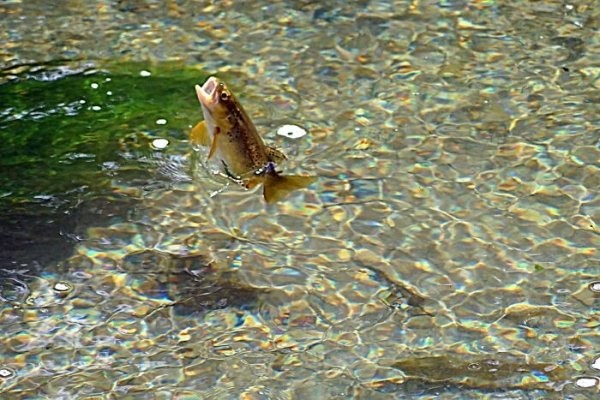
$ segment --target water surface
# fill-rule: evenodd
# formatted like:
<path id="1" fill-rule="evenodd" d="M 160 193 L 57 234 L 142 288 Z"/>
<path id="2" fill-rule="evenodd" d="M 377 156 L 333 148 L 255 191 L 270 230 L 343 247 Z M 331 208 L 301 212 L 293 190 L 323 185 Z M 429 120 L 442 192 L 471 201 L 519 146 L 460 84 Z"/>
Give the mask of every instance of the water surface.
<path id="1" fill-rule="evenodd" d="M 595 2 L 405 2 L 401 1 L 293 2 L 67 2 L 51 7 L 14 1 L 1 4 L 1 98 L 0 259 L 0 393 L 11 398 L 201 399 L 446 398 L 594 398 L 598 395 L 600 243 L 599 12 Z M 267 141 L 289 155 L 283 170 L 319 175 L 319 182 L 273 206 L 265 206 L 259 191 L 247 192 L 214 176 L 203 161 L 207 151 L 191 147 L 186 132 L 200 117 L 192 87 L 213 73 L 225 79 L 241 99 Z M 275 134 L 282 124 L 296 124 L 309 131 L 297 140 Z M 167 148 L 156 148 L 154 139 L 168 139 Z"/>

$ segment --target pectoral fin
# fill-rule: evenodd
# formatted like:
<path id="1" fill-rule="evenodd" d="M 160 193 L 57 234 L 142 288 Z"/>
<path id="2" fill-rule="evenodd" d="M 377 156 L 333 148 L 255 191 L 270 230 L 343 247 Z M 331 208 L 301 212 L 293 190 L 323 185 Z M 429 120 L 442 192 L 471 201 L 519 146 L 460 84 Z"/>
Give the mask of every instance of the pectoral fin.
<path id="1" fill-rule="evenodd" d="M 210 160 L 214 155 L 216 151 L 217 145 L 218 135 L 219 135 L 221 131 L 219 127 L 215 127 L 215 131 L 212 138 L 212 143 L 210 144 L 210 148 L 209 153 L 207 159 Z"/>
<path id="2" fill-rule="evenodd" d="M 211 138 L 206 125 L 205 121 L 199 121 L 192 129 L 189 135 L 190 140 L 193 144 L 203 146 L 205 147 L 210 146 L 208 157 L 209 160 L 214 156 L 217 146 L 217 138 L 220 131 L 220 127 L 215 127 L 215 131 L 211 142 Z"/>
<path id="3" fill-rule="evenodd" d="M 299 176 L 301 175 L 283 176 L 277 174 L 276 172 L 265 174 L 265 179 L 263 183 L 263 193 L 266 203 L 272 203 L 277 202 L 290 193 L 296 190 L 307 187 L 312 183 L 316 181 L 317 177 L 313 176 Z"/>
<path id="4" fill-rule="evenodd" d="M 194 126 L 190 132 L 189 137 L 190 141 L 194 144 L 206 147 L 211 144 L 210 139 L 206 125 L 204 120 L 198 123 Z"/>

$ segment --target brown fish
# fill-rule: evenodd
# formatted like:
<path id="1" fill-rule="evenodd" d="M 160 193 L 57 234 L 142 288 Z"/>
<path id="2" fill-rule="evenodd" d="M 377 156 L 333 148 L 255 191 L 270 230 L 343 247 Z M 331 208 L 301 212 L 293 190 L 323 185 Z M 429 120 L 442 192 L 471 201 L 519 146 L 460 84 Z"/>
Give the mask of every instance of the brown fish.
<path id="1" fill-rule="evenodd" d="M 315 181 L 317 177 L 295 175 L 287 176 L 278 174 L 276 170 L 276 164 L 286 159 L 285 155 L 276 149 L 266 146 L 248 115 L 225 84 L 215 77 L 210 77 L 202 87 L 196 85 L 195 90 L 203 112 L 204 120 L 197 124 L 190 133 L 190 139 L 193 143 L 210 147 L 208 159 L 216 159 L 224 168 L 228 176 L 250 188 L 263 182 L 263 194 L 267 203 L 272 203 L 281 199 L 289 193 L 295 190 L 306 187 Z"/>

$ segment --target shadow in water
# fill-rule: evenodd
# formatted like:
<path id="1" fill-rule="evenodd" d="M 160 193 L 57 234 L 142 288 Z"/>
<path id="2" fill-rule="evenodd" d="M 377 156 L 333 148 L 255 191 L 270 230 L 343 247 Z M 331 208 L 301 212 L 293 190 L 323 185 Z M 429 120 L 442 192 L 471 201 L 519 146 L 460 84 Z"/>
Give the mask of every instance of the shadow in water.
<path id="1" fill-rule="evenodd" d="M 0 209 L 0 268 L 9 271 L 27 271 L 28 274 L 37 276 L 46 267 L 67 258 L 72 254 L 74 246 L 84 238 L 86 229 L 91 226 L 106 226 L 117 220 L 124 220 L 134 207 L 136 201 L 131 198 L 118 199 L 114 197 L 98 197 L 93 199 L 85 200 L 73 205 L 69 202 L 59 205 L 32 203 L 23 204 L 17 209 Z"/>
<path id="2" fill-rule="evenodd" d="M 216 266 L 215 263 L 203 256 L 181 256 L 150 250 L 129 254 L 123 261 L 123 267 L 135 280 L 134 286 L 140 290 L 144 296 L 155 299 L 171 300 L 167 307 L 172 307 L 175 313 L 181 316 L 200 315 L 208 311 L 232 307 L 242 309 L 249 309 L 255 307 L 259 296 L 269 291 L 263 289 L 247 286 L 237 280 L 235 273 L 224 271 Z"/>

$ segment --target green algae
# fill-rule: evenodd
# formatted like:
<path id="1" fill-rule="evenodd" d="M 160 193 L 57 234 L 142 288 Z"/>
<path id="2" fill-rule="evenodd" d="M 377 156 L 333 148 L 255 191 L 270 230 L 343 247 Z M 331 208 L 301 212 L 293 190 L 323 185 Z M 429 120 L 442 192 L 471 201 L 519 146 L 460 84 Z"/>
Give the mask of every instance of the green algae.
<path id="1" fill-rule="evenodd" d="M 84 194 L 110 192 L 110 182 L 123 171 L 137 170 L 142 177 L 152 168 L 147 161 L 152 151 L 143 138 L 164 137 L 171 139 L 185 139 L 189 125 L 193 124 L 200 118 L 193 90 L 193 85 L 203 81 L 207 75 L 200 70 L 175 63 L 114 63 L 75 68 L 58 65 L 34 65 L 3 71 L 4 83 L 0 85 L 0 209 L 14 204 L 47 202 L 50 198 L 54 204 L 68 202 Z"/>

